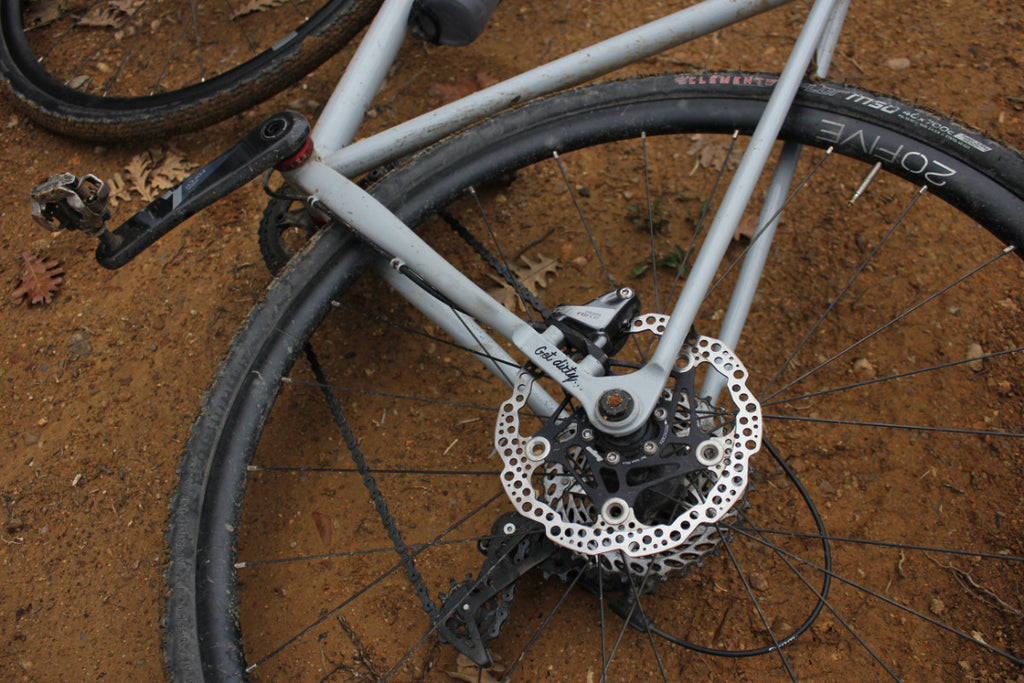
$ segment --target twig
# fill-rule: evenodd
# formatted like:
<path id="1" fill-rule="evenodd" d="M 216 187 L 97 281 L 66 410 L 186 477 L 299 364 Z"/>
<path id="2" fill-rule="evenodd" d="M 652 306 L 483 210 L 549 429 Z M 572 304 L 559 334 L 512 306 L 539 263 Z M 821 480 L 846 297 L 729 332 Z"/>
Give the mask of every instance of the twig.
<path id="1" fill-rule="evenodd" d="M 926 553 L 926 557 L 940 567 L 951 571 L 959 584 L 969 593 L 975 593 L 977 598 L 993 607 L 1020 618 L 1024 618 L 1024 613 L 1014 607 L 1003 600 L 993 591 L 981 585 L 970 573 L 950 564 L 943 564 Z"/>

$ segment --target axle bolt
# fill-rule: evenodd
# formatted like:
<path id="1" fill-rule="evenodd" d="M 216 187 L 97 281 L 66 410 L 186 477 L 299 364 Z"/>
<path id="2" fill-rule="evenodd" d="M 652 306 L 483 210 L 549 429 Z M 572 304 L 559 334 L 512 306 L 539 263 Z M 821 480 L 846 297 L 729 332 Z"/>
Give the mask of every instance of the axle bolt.
<path id="1" fill-rule="evenodd" d="M 601 416 L 606 419 L 612 421 L 620 421 L 628 417 L 632 412 L 634 406 L 634 402 L 632 396 L 628 392 L 617 389 L 606 391 L 599 399 L 598 406 L 598 410 Z"/>

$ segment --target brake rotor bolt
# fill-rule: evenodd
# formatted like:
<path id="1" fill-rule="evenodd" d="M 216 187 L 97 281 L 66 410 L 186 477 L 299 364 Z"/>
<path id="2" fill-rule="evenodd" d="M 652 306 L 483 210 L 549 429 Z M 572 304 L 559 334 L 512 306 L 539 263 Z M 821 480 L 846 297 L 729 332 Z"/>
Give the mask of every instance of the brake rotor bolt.
<path id="1" fill-rule="evenodd" d="M 582 440 L 588 442 L 593 441 L 595 437 L 593 429 L 588 428 L 582 429 L 581 436 Z"/>
<path id="2" fill-rule="evenodd" d="M 619 453 L 614 451 L 610 451 L 612 452 L 607 453 L 605 457 L 606 462 L 611 465 L 618 465 L 621 461 L 621 457 Z"/>
<path id="3" fill-rule="evenodd" d="M 507 535 L 511 535 L 515 533 L 516 529 L 515 524 L 511 523 L 506 523 L 503 528 L 503 532 Z"/>
<path id="4" fill-rule="evenodd" d="M 465 613 L 466 612 L 470 611 L 471 607 L 470 604 L 466 603 L 464 605 L 463 603 L 462 609 Z"/>
<path id="5" fill-rule="evenodd" d="M 643 452 L 648 455 L 654 455 L 658 450 L 658 444 L 654 441 L 648 441 L 643 444 Z"/>
<path id="6" fill-rule="evenodd" d="M 653 417 L 658 421 L 663 421 L 667 419 L 668 413 L 665 408 L 658 408 L 653 412 Z"/>

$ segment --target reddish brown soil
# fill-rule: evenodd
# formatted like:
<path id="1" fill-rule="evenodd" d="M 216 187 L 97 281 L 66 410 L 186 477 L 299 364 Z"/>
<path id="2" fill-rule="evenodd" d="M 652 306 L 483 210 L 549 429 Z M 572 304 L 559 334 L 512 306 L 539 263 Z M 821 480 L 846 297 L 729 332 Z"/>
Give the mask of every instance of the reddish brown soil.
<path id="1" fill-rule="evenodd" d="M 0 472 L 0 581 L 0 678 L 7 680 L 158 680 L 164 675 L 160 638 L 165 524 L 178 458 L 204 392 L 239 323 L 269 281 L 256 247 L 255 227 L 266 198 L 254 183 L 184 225 L 126 268 L 108 273 L 94 263 L 90 241 L 77 234 L 45 234 L 29 219 L 28 190 L 51 173 L 66 170 L 109 178 L 148 146 L 82 143 L 50 135 L 0 101 L 0 218 L 0 266 L 6 291 L 14 291 L 23 249 L 60 261 L 66 274 L 59 293 L 49 305 L 29 306 L 0 296 L 0 415 L 5 447 Z M 861 0 L 855 4 L 835 62 L 834 77 L 898 96 L 947 113 L 1019 146 L 1024 145 L 1024 8 L 1015 0 L 960 2 Z M 430 106 L 440 86 L 458 89 L 484 75 L 502 78 L 599 35 L 608 35 L 621 22 L 659 14 L 663 3 L 585 1 L 558 3 L 504 2 L 486 36 L 466 50 L 440 49 L 410 39 L 370 125 L 387 125 Z M 642 70 L 753 68 L 772 70 L 780 66 L 800 8 L 789 8 L 642 64 Z M 275 99 L 229 122 L 156 144 L 174 147 L 195 163 L 209 160 L 266 114 L 289 105 L 312 115 L 346 62 L 342 55 Z"/>

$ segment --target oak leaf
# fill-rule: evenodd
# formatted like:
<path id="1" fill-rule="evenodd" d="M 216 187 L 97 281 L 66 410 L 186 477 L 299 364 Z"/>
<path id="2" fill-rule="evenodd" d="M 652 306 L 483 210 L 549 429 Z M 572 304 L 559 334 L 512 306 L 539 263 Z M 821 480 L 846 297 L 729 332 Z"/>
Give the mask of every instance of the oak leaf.
<path id="1" fill-rule="evenodd" d="M 481 667 L 473 662 L 465 654 L 459 654 L 456 663 L 457 671 L 446 671 L 451 678 L 469 683 L 497 683 L 500 679 L 494 676 L 495 672 L 500 676 L 504 671 L 504 667 L 500 665 L 495 664 L 488 668 Z"/>
<path id="2" fill-rule="evenodd" d="M 110 188 L 110 205 L 115 208 L 120 201 L 129 201 L 134 193 L 144 200 L 148 202 L 182 181 L 196 165 L 188 161 L 179 153 L 171 151 L 165 153 L 159 148 L 155 147 L 132 158 L 121 172 L 116 173 L 107 183 Z"/>
<path id="3" fill-rule="evenodd" d="M 135 13 L 144 0 L 107 0 L 107 2 L 94 5 L 76 22 L 80 26 L 110 27 L 118 28 L 127 18 Z"/>
<path id="4" fill-rule="evenodd" d="M 20 254 L 23 261 L 23 267 L 20 277 L 20 286 L 12 293 L 12 297 L 16 302 L 27 296 L 29 304 L 49 303 L 62 282 L 64 271 L 60 268 L 56 260 L 48 259 L 44 260 L 32 252 L 24 251 Z"/>
<path id="5" fill-rule="evenodd" d="M 232 20 L 248 14 L 256 12 L 263 12 L 283 4 L 284 0 L 250 0 L 242 6 L 232 15 Z"/>
<path id="6" fill-rule="evenodd" d="M 531 294 L 538 295 L 540 289 L 546 287 L 548 283 L 548 275 L 553 276 L 561 266 L 557 259 L 538 256 L 534 261 L 523 255 L 522 259 L 523 264 L 516 267 L 513 272 L 514 276 Z M 493 274 L 487 275 L 500 286 L 489 292 L 493 298 L 510 310 L 522 309 L 523 305 L 514 287 L 499 277 Z"/>
<path id="7" fill-rule="evenodd" d="M 696 157 L 695 163 L 690 172 L 691 176 L 698 168 L 713 169 L 719 172 L 727 162 L 732 165 L 738 162 L 742 155 L 742 148 L 738 145 L 730 145 L 730 142 L 719 138 L 698 134 L 690 137 L 691 144 L 686 153 Z"/>

